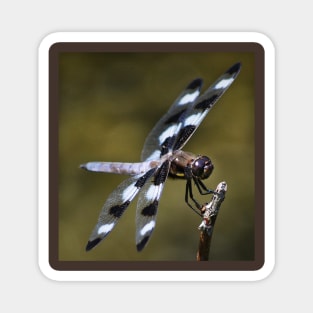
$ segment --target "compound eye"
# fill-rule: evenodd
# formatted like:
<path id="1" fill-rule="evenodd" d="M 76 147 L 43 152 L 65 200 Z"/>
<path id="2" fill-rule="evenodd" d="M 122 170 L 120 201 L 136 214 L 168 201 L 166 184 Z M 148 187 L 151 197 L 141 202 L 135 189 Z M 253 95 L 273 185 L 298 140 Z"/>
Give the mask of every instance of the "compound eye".
<path id="1" fill-rule="evenodd" d="M 214 167 L 211 161 L 208 157 L 204 156 L 202 156 L 195 160 L 192 167 L 192 171 L 193 175 L 201 179 L 205 179 L 209 177 L 211 174 L 214 168 Z"/>

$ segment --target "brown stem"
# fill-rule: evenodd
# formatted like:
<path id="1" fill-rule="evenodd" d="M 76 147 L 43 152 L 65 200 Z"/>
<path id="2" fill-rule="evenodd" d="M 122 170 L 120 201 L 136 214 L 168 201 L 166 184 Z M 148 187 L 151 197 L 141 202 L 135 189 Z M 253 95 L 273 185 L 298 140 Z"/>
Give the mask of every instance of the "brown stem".
<path id="1" fill-rule="evenodd" d="M 211 242 L 215 223 L 221 204 L 224 200 L 227 189 L 227 185 L 224 181 L 218 184 L 218 185 L 213 195 L 210 203 L 205 203 L 202 208 L 202 214 L 203 218 L 202 222 L 199 227 L 200 232 L 200 236 L 197 254 L 197 261 L 208 261 L 210 252 Z"/>

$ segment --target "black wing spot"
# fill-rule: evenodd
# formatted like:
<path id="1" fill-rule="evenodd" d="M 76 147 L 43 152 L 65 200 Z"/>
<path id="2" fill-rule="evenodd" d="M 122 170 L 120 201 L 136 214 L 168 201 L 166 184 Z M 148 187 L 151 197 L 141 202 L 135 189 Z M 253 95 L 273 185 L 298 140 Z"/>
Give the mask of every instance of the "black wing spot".
<path id="1" fill-rule="evenodd" d="M 196 89 L 201 87 L 202 85 L 202 79 L 198 78 L 196 79 L 195 79 L 185 88 L 188 89 Z"/>
<path id="2" fill-rule="evenodd" d="M 199 110 L 203 110 L 203 111 L 210 108 L 218 99 L 221 96 L 217 95 L 214 95 L 209 98 L 202 101 L 196 104 L 195 108 Z"/>
<path id="3" fill-rule="evenodd" d="M 116 218 L 120 218 L 128 206 L 129 206 L 130 202 L 131 201 L 127 201 L 121 205 L 117 205 L 110 208 L 109 213 L 109 214 L 114 216 Z"/>
<path id="4" fill-rule="evenodd" d="M 158 200 L 154 200 L 151 204 L 142 209 L 141 214 L 145 216 L 155 216 L 157 212 L 158 204 Z"/>
<path id="5" fill-rule="evenodd" d="M 140 242 L 136 245 L 137 249 L 138 252 L 142 250 L 144 248 L 148 241 L 150 237 L 151 236 L 147 236 L 145 237 L 140 241 L 142 242 Z"/>
<path id="6" fill-rule="evenodd" d="M 168 160 L 164 162 L 158 170 L 156 174 L 155 175 L 154 185 L 158 185 L 163 184 L 166 179 L 169 171 L 169 167 L 170 163 Z"/>
<path id="7" fill-rule="evenodd" d="M 235 73 L 239 72 L 239 71 L 241 67 L 241 63 L 239 62 L 237 63 L 232 66 L 232 67 L 228 69 L 226 73 L 230 74 L 231 75 Z"/>
<path id="8" fill-rule="evenodd" d="M 212 105 L 218 100 L 219 97 L 220 96 L 215 94 L 213 95 L 209 98 L 202 101 L 196 104 L 195 108 L 198 109 L 204 110 L 209 108 L 213 106 Z"/>
<path id="9" fill-rule="evenodd" d="M 184 109 L 175 114 L 169 117 L 164 123 L 165 124 L 169 124 L 178 122 L 183 114 L 185 113 L 186 109 Z"/>
<path id="10" fill-rule="evenodd" d="M 144 175 L 139 178 L 135 185 L 135 187 L 140 188 L 144 185 L 148 178 L 149 179 L 155 171 L 157 169 L 153 168 L 151 169 L 144 174 Z"/>
<path id="11" fill-rule="evenodd" d="M 159 156 L 162 156 L 168 153 L 170 148 L 172 147 L 174 142 L 175 142 L 176 138 L 176 136 L 170 136 L 172 137 L 167 137 L 165 140 L 161 145 L 161 155 Z"/>
<path id="12" fill-rule="evenodd" d="M 169 152 L 169 148 L 166 146 L 162 146 L 161 152 L 161 156 L 162 156 L 168 153 Z"/>
<path id="13" fill-rule="evenodd" d="M 175 143 L 174 150 L 176 150 L 180 148 L 190 136 L 194 131 L 196 127 L 195 125 L 187 125 L 189 126 L 185 126 L 179 133 L 177 142 Z"/>
<path id="14" fill-rule="evenodd" d="M 88 251 L 95 247 L 102 239 L 101 238 L 97 238 L 91 241 L 87 241 L 89 242 L 87 244 L 85 250 Z"/>

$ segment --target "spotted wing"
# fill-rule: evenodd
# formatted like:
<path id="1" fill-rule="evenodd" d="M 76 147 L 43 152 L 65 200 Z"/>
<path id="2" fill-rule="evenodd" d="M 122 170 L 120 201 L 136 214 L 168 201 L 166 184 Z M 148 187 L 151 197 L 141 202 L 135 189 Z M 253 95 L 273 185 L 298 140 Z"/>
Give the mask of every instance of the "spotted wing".
<path id="1" fill-rule="evenodd" d="M 141 251 L 146 245 L 151 236 L 156 224 L 156 216 L 160 198 L 162 193 L 165 182 L 169 172 L 170 165 L 170 161 L 165 161 L 155 172 L 152 179 L 145 184 L 140 192 L 137 206 L 136 217 L 136 246 L 138 251 Z"/>
<path id="2" fill-rule="evenodd" d="M 183 120 L 183 124 L 174 140 L 175 141 L 174 145 L 173 150 L 177 150 L 182 148 L 187 142 L 198 127 L 207 114 L 219 99 L 229 87 L 233 82 L 239 73 L 241 68 L 241 63 L 236 63 L 230 68 L 213 83 L 201 96 L 197 97 L 196 101 L 186 110 L 181 118 Z"/>
<path id="3" fill-rule="evenodd" d="M 143 186 L 149 180 L 156 170 L 156 168 L 152 168 L 144 174 L 139 174 L 131 177 L 125 180 L 110 194 L 105 203 L 101 211 L 99 216 L 98 221 L 92 232 L 86 247 L 86 251 L 89 251 L 102 241 L 113 229 L 116 225 L 118 221 L 131 202 Z"/>
<path id="4" fill-rule="evenodd" d="M 160 156 L 166 154 L 168 150 L 173 143 L 167 138 L 172 138 L 179 130 L 182 125 L 182 118 L 187 109 L 197 98 L 200 94 L 202 83 L 202 79 L 196 79 L 191 82 L 179 96 L 173 104 L 168 111 L 157 123 L 146 138 L 144 146 L 142 151 L 141 158 L 142 161 L 147 160 L 155 160 L 160 158 Z"/>

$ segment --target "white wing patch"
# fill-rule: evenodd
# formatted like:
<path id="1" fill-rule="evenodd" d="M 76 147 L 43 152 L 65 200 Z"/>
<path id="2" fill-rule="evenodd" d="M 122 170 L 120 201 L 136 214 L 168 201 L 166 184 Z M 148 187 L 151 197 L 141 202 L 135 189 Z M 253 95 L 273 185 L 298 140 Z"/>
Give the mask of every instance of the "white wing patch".
<path id="1" fill-rule="evenodd" d="M 176 128 L 177 130 L 177 125 L 173 125 L 168 128 L 159 136 L 159 140 L 160 144 L 164 143 L 164 142 L 168 137 L 172 137 L 174 135 Z"/>
<path id="2" fill-rule="evenodd" d="M 184 105 L 190 102 L 192 102 L 199 96 L 200 92 L 199 90 L 195 90 L 193 93 L 187 94 L 183 96 L 177 104 L 180 105 Z"/>
<path id="3" fill-rule="evenodd" d="M 162 191 L 163 185 L 164 184 L 160 184 L 158 185 L 151 185 L 147 191 L 145 195 L 147 201 L 153 201 L 160 198 L 160 192 Z"/>
<path id="4" fill-rule="evenodd" d="M 141 229 L 140 234 L 141 236 L 145 236 L 146 233 L 150 232 L 154 229 L 156 222 L 153 220 L 148 223 Z"/>
<path id="5" fill-rule="evenodd" d="M 115 224 L 113 221 L 111 224 L 107 224 L 103 225 L 97 229 L 99 230 L 97 231 L 98 235 L 102 235 L 100 234 L 104 235 L 110 232 L 113 228 Z"/>
<path id="6" fill-rule="evenodd" d="M 136 195 L 138 191 L 138 188 L 135 186 L 136 182 L 133 183 L 126 188 L 123 192 L 122 196 L 123 202 L 128 201 L 132 201 L 133 199 Z"/>
<path id="7" fill-rule="evenodd" d="M 231 78 L 221 80 L 221 81 L 216 84 L 214 88 L 216 89 L 227 88 L 234 80 L 235 79 L 231 77 Z"/>
<path id="8" fill-rule="evenodd" d="M 198 123 L 199 118 L 200 118 L 203 113 L 202 112 L 198 112 L 198 113 L 192 115 L 185 119 L 187 120 L 184 121 L 184 125 L 197 125 Z"/>

